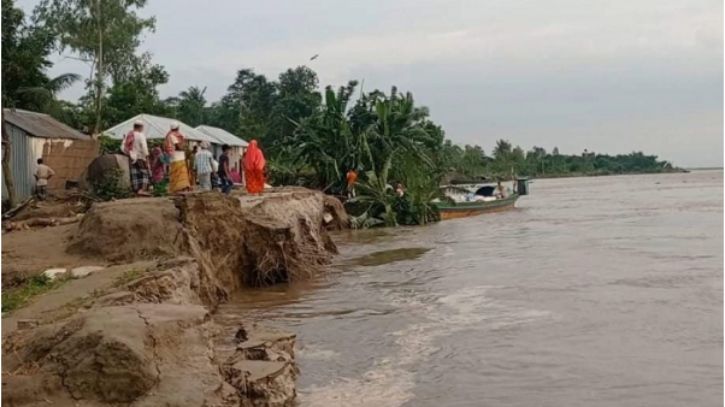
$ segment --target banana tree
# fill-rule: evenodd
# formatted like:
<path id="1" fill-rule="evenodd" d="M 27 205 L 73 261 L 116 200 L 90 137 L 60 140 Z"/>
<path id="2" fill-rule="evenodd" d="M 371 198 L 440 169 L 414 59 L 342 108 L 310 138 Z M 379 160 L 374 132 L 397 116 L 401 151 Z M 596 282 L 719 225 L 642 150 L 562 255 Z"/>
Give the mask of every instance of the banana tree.
<path id="1" fill-rule="evenodd" d="M 331 189 L 335 192 L 341 192 L 344 188 L 344 174 L 350 169 L 360 169 L 362 165 L 361 141 L 363 136 L 359 133 L 353 131 L 347 118 L 347 107 L 350 95 L 355 87 L 352 82 L 346 87 L 342 87 L 336 92 L 329 87 L 325 91 L 324 105 L 318 112 L 298 123 L 293 142 L 301 155 L 316 172 L 320 186 L 327 190 Z"/>

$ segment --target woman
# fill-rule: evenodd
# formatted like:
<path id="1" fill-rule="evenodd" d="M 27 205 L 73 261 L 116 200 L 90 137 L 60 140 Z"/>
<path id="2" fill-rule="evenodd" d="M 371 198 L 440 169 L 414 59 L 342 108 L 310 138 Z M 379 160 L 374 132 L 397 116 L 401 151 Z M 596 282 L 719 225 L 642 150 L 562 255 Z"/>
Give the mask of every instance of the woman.
<path id="1" fill-rule="evenodd" d="M 179 124 L 173 123 L 170 130 L 166 136 L 164 145 L 166 152 L 170 157 L 169 178 L 169 183 L 168 192 L 172 194 L 182 192 L 189 191 L 191 186 L 189 178 L 189 173 L 186 161 L 184 148 L 185 142 L 183 135 L 179 131 Z"/>
<path id="2" fill-rule="evenodd" d="M 151 180 L 153 184 L 157 184 L 161 182 L 165 176 L 165 165 L 163 157 L 163 152 L 160 147 L 156 146 L 152 150 L 150 162 L 151 168 Z"/>
<path id="3" fill-rule="evenodd" d="M 243 163 L 247 191 L 251 194 L 259 194 L 263 192 L 265 181 L 265 173 L 264 175 L 266 161 L 261 150 L 257 145 L 257 140 L 251 140 L 245 155 Z"/>
<path id="4" fill-rule="evenodd" d="M 189 177 L 191 188 L 195 188 L 197 181 L 197 170 L 195 166 L 195 158 L 198 151 L 198 146 L 194 145 L 192 149 L 190 154 L 186 151 L 187 156 L 186 159 L 187 168 L 189 172 Z"/>

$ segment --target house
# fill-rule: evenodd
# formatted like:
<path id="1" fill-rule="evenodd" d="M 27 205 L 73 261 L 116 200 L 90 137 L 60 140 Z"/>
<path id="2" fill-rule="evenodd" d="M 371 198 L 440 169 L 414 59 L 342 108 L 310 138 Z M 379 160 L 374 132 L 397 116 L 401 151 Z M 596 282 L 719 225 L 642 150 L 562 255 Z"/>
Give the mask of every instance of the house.
<path id="1" fill-rule="evenodd" d="M 13 181 L 16 200 L 21 201 L 33 194 L 35 183 L 34 175 L 38 158 L 43 158 L 44 162 L 55 171 L 55 176 L 49 180 L 48 189 L 51 193 L 64 189 L 68 185 L 79 182 L 90 162 L 98 156 L 99 148 L 98 141 L 56 120 L 49 115 L 25 110 L 5 108 L 3 112 L 3 123 L 9 144 L 11 173 Z M 4 176 L 2 182 L 2 199 L 8 199 Z"/>
<path id="2" fill-rule="evenodd" d="M 246 141 L 220 128 L 206 125 L 202 125 L 195 128 L 199 131 L 216 140 L 212 144 L 212 153 L 216 159 L 222 152 L 222 147 L 225 143 L 231 147 L 230 163 L 233 167 L 233 169 L 240 170 L 241 166 L 241 159 L 248 145 Z"/>
<path id="3" fill-rule="evenodd" d="M 218 141 L 180 121 L 174 119 L 146 114 L 140 114 L 103 131 L 103 134 L 114 139 L 120 140 L 133 129 L 133 124 L 137 121 L 144 123 L 144 128 L 143 132 L 148 140 L 153 140 L 164 139 L 169 131 L 172 123 L 178 123 L 180 132 L 184 135 L 186 139 L 195 142 L 207 141 L 212 144 Z"/>

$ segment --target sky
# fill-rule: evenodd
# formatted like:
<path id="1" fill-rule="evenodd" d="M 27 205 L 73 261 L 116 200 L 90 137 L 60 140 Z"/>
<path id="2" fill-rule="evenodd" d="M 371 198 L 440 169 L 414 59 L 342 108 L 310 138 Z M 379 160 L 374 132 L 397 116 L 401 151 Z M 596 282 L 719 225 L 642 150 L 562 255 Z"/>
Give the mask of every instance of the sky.
<path id="1" fill-rule="evenodd" d="M 563 153 L 590 151 L 613 154 L 640 151 L 657 155 L 680 166 L 723 166 L 723 1 L 713 0 L 390 0 L 342 1 L 338 0 L 268 1 L 226 0 L 149 0 L 141 15 L 157 17 L 156 31 L 144 34 L 141 50 L 152 52 L 154 62 L 165 66 L 171 80 L 161 88 L 162 97 L 171 96 L 191 86 L 207 87 L 207 100 L 218 101 L 241 68 L 252 68 L 272 79 L 291 66 L 306 65 L 318 72 L 321 87 L 342 85 L 352 78 L 362 83 L 365 90 L 389 90 L 392 85 L 413 93 L 417 103 L 429 107 L 432 119 L 443 126 L 447 137 L 460 144 L 480 144 L 489 154 L 497 139 L 506 139 L 527 149 L 538 145 L 550 151 L 555 145 Z M 51 73 L 76 72 L 87 76 L 89 67 L 63 56 L 55 53 Z M 73 100 L 83 92 L 81 84 L 60 96 Z M 30 11 L 38 0 L 17 0 L 18 5 Z"/>

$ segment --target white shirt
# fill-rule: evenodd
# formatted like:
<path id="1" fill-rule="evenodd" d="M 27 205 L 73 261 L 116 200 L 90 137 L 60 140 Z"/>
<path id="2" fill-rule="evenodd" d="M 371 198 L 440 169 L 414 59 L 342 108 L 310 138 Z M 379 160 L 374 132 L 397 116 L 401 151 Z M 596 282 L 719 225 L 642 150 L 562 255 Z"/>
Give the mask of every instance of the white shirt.
<path id="1" fill-rule="evenodd" d="M 38 164 L 36 169 L 35 176 L 37 177 L 37 181 L 36 186 L 47 186 L 49 177 L 56 173 L 48 166 L 44 164 Z"/>
<path id="2" fill-rule="evenodd" d="M 134 131 L 134 139 L 133 144 L 130 151 L 126 151 L 130 158 L 132 162 L 134 162 L 139 159 L 143 159 L 144 160 L 149 156 L 149 152 L 145 135 L 141 132 Z M 124 136 L 123 146 L 125 144 L 125 140 L 127 136 Z"/>

